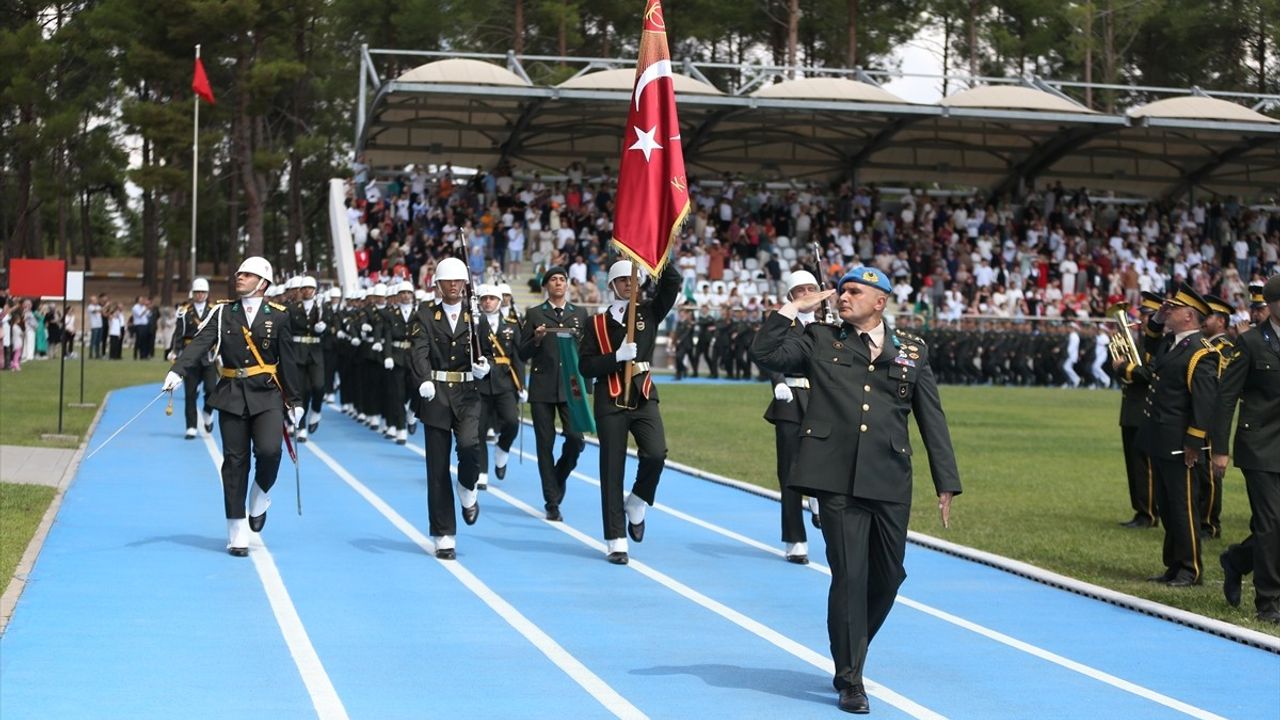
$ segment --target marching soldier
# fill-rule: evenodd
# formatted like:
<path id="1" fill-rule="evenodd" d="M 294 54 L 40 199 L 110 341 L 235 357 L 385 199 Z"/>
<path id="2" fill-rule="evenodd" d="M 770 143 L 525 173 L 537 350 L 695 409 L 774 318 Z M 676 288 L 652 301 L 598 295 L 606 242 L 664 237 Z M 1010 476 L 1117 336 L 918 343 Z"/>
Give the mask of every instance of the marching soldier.
<path id="1" fill-rule="evenodd" d="M 337 334 L 340 328 L 342 292 L 340 288 L 334 287 L 327 291 L 327 302 L 322 308 L 322 321 L 324 325 L 321 343 L 325 378 L 324 387 L 324 399 L 330 402 L 336 402 L 336 394 L 339 360 L 339 342 Z"/>
<path id="2" fill-rule="evenodd" d="M 681 380 L 688 374 L 693 377 L 697 377 L 696 368 L 696 359 L 693 355 L 694 351 L 694 336 L 695 328 L 692 308 L 686 307 L 680 310 L 679 319 L 668 346 L 673 354 L 675 365 L 675 380 Z M 686 368 L 691 366 L 692 372 Z"/>
<path id="3" fill-rule="evenodd" d="M 1132 529 L 1142 529 L 1154 527 L 1159 523 L 1155 505 L 1154 482 L 1150 461 L 1137 442 L 1138 430 L 1144 418 L 1145 401 L 1151 378 L 1150 367 L 1152 356 L 1149 352 L 1143 352 L 1141 365 L 1118 360 L 1114 366 L 1121 383 L 1122 398 L 1119 423 L 1121 428 L 1122 442 L 1130 501 L 1135 516 L 1120 525 Z M 1145 291 L 1141 295 L 1139 311 L 1144 320 L 1159 309 L 1164 301 L 1158 294 Z M 1123 328 L 1116 332 L 1126 332 Z"/>
<path id="4" fill-rule="evenodd" d="M 770 378 L 774 387 L 773 398 L 763 418 L 774 425 L 778 481 L 781 493 L 781 531 L 786 560 L 793 563 L 808 564 L 807 535 L 804 520 L 804 496 L 786 483 L 800 445 L 800 427 L 809 404 L 809 381 L 802 373 L 789 374 L 770 372 Z M 819 290 L 818 282 L 809 271 L 800 270 L 792 272 L 788 285 L 787 294 L 788 300 L 798 300 Z M 814 311 L 799 313 L 791 323 L 790 332 L 802 337 L 806 327 L 815 320 Z"/>
<path id="5" fill-rule="evenodd" d="M 1201 537 L 1218 538 L 1221 533 L 1222 484 L 1223 476 L 1218 474 L 1210 462 L 1196 464 L 1196 490 L 1197 504 L 1201 512 L 1199 530 Z M 1227 362 L 1235 355 L 1234 344 L 1227 332 L 1230 326 L 1230 319 L 1233 309 L 1227 302 L 1214 295 L 1205 295 L 1205 299 L 1210 311 L 1205 317 L 1202 332 L 1207 341 L 1216 351 L 1219 364 L 1217 374 L 1219 381 Z M 1228 441 L 1229 427 L 1219 429 L 1215 426 L 1210 436 L 1208 457 L 1216 454 L 1213 449 L 1215 441 L 1221 446 Z"/>
<path id="6" fill-rule="evenodd" d="M 460 259 L 448 257 L 439 263 L 434 276 L 438 300 L 434 303 L 420 305 L 410 323 L 411 366 L 421 400 L 417 414 L 424 426 L 426 454 L 429 531 L 435 545 L 437 558 L 448 561 L 456 558 L 456 514 L 454 508 L 454 487 L 451 482 L 449 457 L 452 445 L 456 440 L 457 466 L 457 490 L 465 523 L 473 526 L 480 513 L 477 494 L 480 402 L 476 379 L 482 379 L 490 372 L 486 359 L 472 357 L 472 317 L 463 300 L 469 279 L 468 270 Z"/>
<path id="7" fill-rule="evenodd" d="M 408 435 L 406 405 L 411 387 L 408 373 L 411 345 L 409 332 L 416 305 L 412 282 L 402 280 L 394 289 L 395 305 L 389 304 L 379 311 L 380 321 L 377 326 L 380 333 L 376 343 L 382 346 L 383 381 L 380 389 L 383 411 L 389 435 L 397 444 L 406 445 Z"/>
<path id="8" fill-rule="evenodd" d="M 793 332 L 792 323 L 801 312 L 812 312 L 836 290 L 813 293 L 789 302 L 766 320 L 752 348 L 758 363 L 776 372 L 803 374 L 810 380 L 809 402 L 802 423 L 799 449 L 787 482 L 790 487 L 819 497 L 823 531 L 832 578 L 828 606 L 828 629 L 835 670 L 833 684 L 839 693 L 839 709 L 853 713 L 870 712 L 863 676 L 867 650 L 892 607 L 905 574 L 903 564 L 912 490 L 912 466 L 906 419 L 913 411 L 926 447 L 944 528 L 948 524 L 952 498 L 962 490 L 949 434 L 924 342 L 912 334 L 887 328 L 882 317 L 892 287 L 887 277 L 877 269 L 857 266 L 838 282 L 840 326 L 810 323 L 803 334 Z"/>
<path id="9" fill-rule="evenodd" d="M 518 354 L 520 343 L 520 322 L 501 307 L 501 291 L 498 286 L 480 285 L 477 291 L 481 313 L 478 326 L 481 352 L 494 369 L 485 378 L 477 380 L 481 405 L 479 428 L 482 434 L 491 426 L 497 429 L 497 440 L 494 455 L 494 469 L 498 480 L 505 477 L 511 447 L 520 428 L 518 407 L 529 397 L 522 384 L 523 367 Z M 489 463 L 487 445 L 480 440 L 479 471 L 478 488 L 487 488 Z"/>
<path id="10" fill-rule="evenodd" d="M 634 342 L 626 342 L 628 301 L 641 288 L 632 286 L 632 262 L 624 260 L 613 263 L 608 274 L 608 284 L 615 298 L 607 309 L 593 317 L 582 343 L 581 368 L 584 376 L 595 379 L 594 407 L 600 445 L 600 482 L 604 531 L 609 563 L 628 564 L 628 538 L 641 543 L 645 530 L 645 510 L 653 504 L 667 452 L 658 396 L 649 371 L 660 326 L 678 298 L 682 282 L 679 272 L 669 263 L 661 273 L 653 299 L 636 303 Z M 635 439 L 638 452 L 637 476 L 631 492 L 624 500 L 623 492 L 628 433 Z M 624 401 L 625 364 L 634 361 L 629 402 Z"/>
<path id="11" fill-rule="evenodd" d="M 227 552 L 240 558 L 248 555 L 249 532 L 262 531 L 281 458 L 285 407 L 291 407 L 290 419 L 296 426 L 303 416 L 297 384 L 287 307 L 263 299 L 273 277 L 271 265 L 264 257 L 247 257 L 236 273 L 235 283 L 238 300 L 220 304 L 176 360 L 164 383 L 164 390 L 174 390 L 188 375 L 200 373 L 203 359 L 211 353 L 221 361 L 221 378 L 209 403 L 219 411 L 219 422 L 223 451 L 222 476 L 228 532 Z M 249 452 L 254 456 L 254 481 L 249 488 Z"/>
<path id="12" fill-rule="evenodd" d="M 496 286 L 502 297 L 499 313 L 519 323 L 523 323 L 518 308 L 515 306 L 513 292 L 511 287 L 508 283 L 504 282 Z"/>
<path id="13" fill-rule="evenodd" d="M 1239 402 L 1239 415 L 1234 446 L 1234 463 L 1244 474 L 1251 511 L 1250 536 L 1221 554 L 1220 561 L 1225 573 L 1224 594 L 1230 605 L 1240 605 L 1242 575 L 1254 572 L 1255 606 L 1259 620 L 1280 625 L 1280 279 L 1279 275 L 1268 279 L 1263 292 L 1264 310 L 1257 313 L 1257 326 L 1241 334 L 1224 371 L 1215 431 L 1222 433 L 1215 441 L 1214 463 L 1216 472 L 1224 473 L 1229 460 L 1225 438 Z"/>
<path id="14" fill-rule="evenodd" d="M 292 339 L 296 346 L 295 359 L 302 384 L 302 406 L 306 413 L 305 423 L 298 430 L 297 437 L 300 442 L 306 442 L 308 433 L 314 433 L 320 422 L 324 391 L 324 357 L 321 341 L 328 324 L 323 319 L 322 303 L 316 299 L 317 285 L 315 277 L 304 276 L 296 280 L 298 300 L 288 305 L 288 313 L 291 324 Z"/>
<path id="15" fill-rule="evenodd" d="M 717 329 L 716 320 L 704 307 L 700 307 L 697 322 L 697 333 L 694 354 L 692 358 L 692 376 L 697 377 L 700 360 L 704 360 L 708 366 L 708 376 L 715 380 L 719 375 L 713 350 Z"/>
<path id="16" fill-rule="evenodd" d="M 384 348 L 380 340 L 383 312 L 386 308 L 387 286 L 383 283 L 377 283 L 366 291 L 366 304 L 360 319 L 360 338 L 358 372 L 362 374 L 361 386 L 364 391 L 360 394 L 364 402 L 363 414 L 366 426 L 378 433 L 386 433 L 386 420 L 383 416 L 384 397 L 381 388 L 384 381 Z"/>
<path id="17" fill-rule="evenodd" d="M 346 306 L 338 316 L 339 327 L 336 334 L 338 342 L 340 396 L 343 412 L 360 422 L 365 419 L 359 414 L 363 404 L 360 395 L 360 376 L 358 371 L 360 320 L 365 295 L 363 289 L 357 288 L 348 295 Z"/>
<path id="18" fill-rule="evenodd" d="M 580 340 L 587 324 L 587 311 L 567 301 L 568 273 L 563 267 L 553 266 L 545 271 L 541 284 L 548 297 L 543 303 L 527 307 L 519 355 L 529 362 L 528 399 L 534 428 L 539 470 L 547 521 L 563 520 L 559 508 L 566 491 L 566 480 L 575 467 L 585 444 L 582 433 L 571 427 L 568 401 L 569 391 L 562 380 L 560 351 L 554 335 L 568 335 Z M 554 458 L 555 419 L 558 414 L 564 441 L 559 460 Z"/>
<path id="19" fill-rule="evenodd" d="M 199 359 L 184 380 L 184 405 L 186 426 L 185 439 L 194 439 L 197 435 L 197 407 L 196 396 L 202 384 L 204 393 L 203 424 L 206 432 L 211 432 L 213 427 L 213 414 L 210 399 L 217 381 L 216 369 L 211 357 L 206 356 Z M 197 278 L 192 282 L 191 300 L 178 308 L 175 327 L 168 356 L 171 361 L 176 360 L 179 355 L 194 339 L 202 324 L 214 310 L 208 302 L 209 288 L 207 278 Z"/>
<path id="20" fill-rule="evenodd" d="M 1151 461 L 1159 514 L 1165 530 L 1163 553 L 1164 573 L 1147 579 L 1174 587 L 1188 587 L 1202 582 L 1201 551 L 1198 534 L 1200 513 L 1194 499 L 1194 474 L 1196 465 L 1204 463 L 1217 400 L 1217 353 L 1199 331 L 1210 306 L 1189 285 L 1183 283 L 1161 309 L 1149 318 L 1145 332 L 1148 350 L 1153 356 L 1143 424 L 1139 430 L 1139 442 Z M 1172 337 L 1167 349 L 1161 349 L 1165 332 Z"/>

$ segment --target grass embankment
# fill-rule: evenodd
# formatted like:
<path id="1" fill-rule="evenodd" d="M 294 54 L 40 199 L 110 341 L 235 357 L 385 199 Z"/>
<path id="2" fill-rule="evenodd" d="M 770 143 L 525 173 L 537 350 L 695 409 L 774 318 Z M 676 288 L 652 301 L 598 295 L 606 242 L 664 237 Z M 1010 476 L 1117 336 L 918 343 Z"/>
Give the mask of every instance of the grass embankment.
<path id="1" fill-rule="evenodd" d="M 3 580 L 3 586 L 7 586 L 41 519 L 55 495 L 55 488 L 45 486 L 0 483 L 0 576 Z"/>
<path id="2" fill-rule="evenodd" d="M 951 529 L 940 527 L 924 444 L 912 422 L 915 482 L 911 526 L 914 530 L 1022 561 L 1095 584 L 1276 635 L 1277 627 L 1254 620 L 1252 582 L 1246 576 L 1242 608 L 1230 608 L 1221 597 L 1222 572 L 1217 557 L 1228 543 L 1241 541 L 1248 533 L 1249 507 L 1240 470 L 1231 467 L 1225 480 L 1222 539 L 1206 541 L 1203 550 L 1204 586 L 1178 590 L 1146 582 L 1144 578 L 1164 571 L 1160 561 L 1163 530 L 1128 530 L 1118 524 L 1131 518 L 1118 429 L 1118 392 L 1030 388 L 942 387 L 942 395 L 964 488 L 953 506 Z M 773 428 L 761 418 L 772 394 L 767 382 L 731 386 L 684 385 L 662 382 L 662 410 L 671 460 L 776 489 Z"/>
<path id="3" fill-rule="evenodd" d="M 41 434 L 58 433 L 59 360 L 25 362 L 20 372 L 0 371 L 0 444 L 75 448 L 83 438 L 98 408 L 63 407 L 63 434 L 76 436 L 75 440 L 42 441 Z M 158 393 L 169 364 L 162 360 L 143 361 L 123 360 L 117 361 L 87 360 L 84 375 L 84 401 L 100 406 L 110 389 L 153 382 Z M 80 397 L 80 360 L 67 360 L 64 399 L 66 403 L 77 403 Z"/>

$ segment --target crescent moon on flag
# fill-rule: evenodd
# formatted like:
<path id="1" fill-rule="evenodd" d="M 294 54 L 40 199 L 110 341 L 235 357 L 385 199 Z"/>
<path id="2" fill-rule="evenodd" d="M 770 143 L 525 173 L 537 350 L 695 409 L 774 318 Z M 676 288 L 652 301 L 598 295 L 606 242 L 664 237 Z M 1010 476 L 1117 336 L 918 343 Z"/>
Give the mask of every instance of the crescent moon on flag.
<path id="1" fill-rule="evenodd" d="M 663 60 L 655 61 L 644 70 L 636 81 L 635 92 L 635 103 L 636 111 L 639 111 L 641 99 L 646 86 L 662 77 L 668 77 L 673 78 L 673 73 L 670 60 Z"/>

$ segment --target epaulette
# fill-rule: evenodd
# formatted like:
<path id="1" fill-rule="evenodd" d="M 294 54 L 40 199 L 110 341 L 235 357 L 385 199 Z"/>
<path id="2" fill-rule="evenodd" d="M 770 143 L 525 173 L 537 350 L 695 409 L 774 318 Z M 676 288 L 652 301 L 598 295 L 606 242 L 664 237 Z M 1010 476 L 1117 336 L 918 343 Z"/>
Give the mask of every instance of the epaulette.
<path id="1" fill-rule="evenodd" d="M 520 324 L 517 318 L 510 316 L 506 316 L 505 319 L 508 324 Z"/>
<path id="2" fill-rule="evenodd" d="M 906 340 L 912 341 L 913 342 L 924 343 L 925 341 L 917 335 L 908 332 L 898 328 L 894 329 L 895 334 Z"/>
<path id="3" fill-rule="evenodd" d="M 1216 352 L 1217 347 L 1207 339 L 1202 336 L 1199 338 L 1202 345 L 1207 350 Z"/>
<path id="4" fill-rule="evenodd" d="M 268 300 L 268 304 L 275 309 L 281 311 L 287 311 L 287 307 L 281 304 L 269 301 Z"/>
<path id="5" fill-rule="evenodd" d="M 191 303 L 187 302 L 180 305 L 177 309 L 176 313 L 176 317 L 181 318 L 192 308 Z"/>
<path id="6" fill-rule="evenodd" d="M 222 299 L 214 302 L 215 305 L 221 305 L 226 304 L 232 302 L 230 299 Z"/>

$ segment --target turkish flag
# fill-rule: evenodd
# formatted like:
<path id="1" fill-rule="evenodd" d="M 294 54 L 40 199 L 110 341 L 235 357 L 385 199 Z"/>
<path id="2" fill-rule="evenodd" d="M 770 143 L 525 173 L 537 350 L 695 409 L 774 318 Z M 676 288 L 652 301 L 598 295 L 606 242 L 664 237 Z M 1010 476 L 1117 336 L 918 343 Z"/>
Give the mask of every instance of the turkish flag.
<path id="1" fill-rule="evenodd" d="M 201 98 L 211 104 L 216 104 L 213 92 L 209 82 L 201 59 L 198 56 L 195 60 L 194 73 L 192 84 L 192 90 Z"/>
<path id="2" fill-rule="evenodd" d="M 613 240 L 617 247 L 656 278 L 666 261 L 671 244 L 690 208 L 674 91 L 673 74 L 660 0 L 646 0 L 635 81 L 622 145 Z"/>

